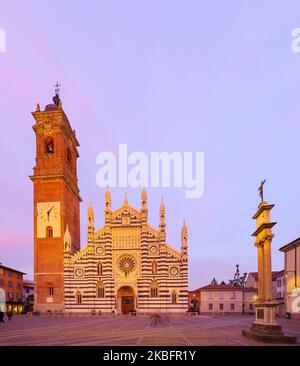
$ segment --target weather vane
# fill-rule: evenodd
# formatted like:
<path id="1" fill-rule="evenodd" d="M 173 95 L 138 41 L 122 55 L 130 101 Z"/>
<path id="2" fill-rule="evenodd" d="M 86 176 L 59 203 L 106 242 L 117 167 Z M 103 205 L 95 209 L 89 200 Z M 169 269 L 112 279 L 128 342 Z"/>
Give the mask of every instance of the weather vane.
<path id="1" fill-rule="evenodd" d="M 258 189 L 261 200 L 262 203 L 263 201 L 263 194 L 264 196 L 263 187 L 264 183 L 265 185 L 266 179 L 263 181 L 262 181 Z"/>

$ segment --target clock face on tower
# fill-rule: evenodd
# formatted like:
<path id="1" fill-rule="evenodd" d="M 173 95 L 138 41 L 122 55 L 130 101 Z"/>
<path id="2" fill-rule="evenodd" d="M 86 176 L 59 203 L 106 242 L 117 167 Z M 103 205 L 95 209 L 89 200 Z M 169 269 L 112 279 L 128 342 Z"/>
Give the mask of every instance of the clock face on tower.
<path id="1" fill-rule="evenodd" d="M 60 202 L 38 202 L 37 205 L 37 238 L 47 238 L 47 228 L 52 228 L 52 237 L 60 237 L 61 235 L 60 224 L 61 220 L 60 207 Z"/>

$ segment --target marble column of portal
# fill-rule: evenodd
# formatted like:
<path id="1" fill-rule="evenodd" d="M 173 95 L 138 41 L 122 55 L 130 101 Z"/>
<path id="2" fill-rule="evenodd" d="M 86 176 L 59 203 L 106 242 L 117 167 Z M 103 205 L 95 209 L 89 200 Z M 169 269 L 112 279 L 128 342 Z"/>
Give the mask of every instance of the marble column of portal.
<path id="1" fill-rule="evenodd" d="M 263 301 L 265 297 L 264 288 L 264 251 L 262 246 L 258 245 L 257 247 L 258 251 L 258 299 Z"/>
<path id="2" fill-rule="evenodd" d="M 264 290 L 265 300 L 270 301 L 272 300 L 272 282 L 271 261 L 271 241 L 268 239 L 264 241 L 264 252 L 263 250 L 264 258 Z"/>

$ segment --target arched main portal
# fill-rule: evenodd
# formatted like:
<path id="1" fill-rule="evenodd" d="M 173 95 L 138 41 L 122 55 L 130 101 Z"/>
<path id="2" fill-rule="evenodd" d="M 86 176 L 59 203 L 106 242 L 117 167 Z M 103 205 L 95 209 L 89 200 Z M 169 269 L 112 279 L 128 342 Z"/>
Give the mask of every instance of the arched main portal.
<path id="1" fill-rule="evenodd" d="M 129 286 L 123 286 L 118 290 L 117 297 L 117 311 L 123 314 L 128 314 L 130 311 L 135 310 L 135 294 L 133 288 Z"/>

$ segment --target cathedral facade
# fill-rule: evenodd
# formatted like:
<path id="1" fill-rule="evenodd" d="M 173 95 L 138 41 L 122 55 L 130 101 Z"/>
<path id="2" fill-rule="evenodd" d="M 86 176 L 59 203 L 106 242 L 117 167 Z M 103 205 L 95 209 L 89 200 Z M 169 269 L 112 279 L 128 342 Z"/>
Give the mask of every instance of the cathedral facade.
<path id="1" fill-rule="evenodd" d="M 104 226 L 98 230 L 94 226 L 94 211 L 90 203 L 87 213 L 87 244 L 80 249 L 80 227 L 79 208 L 81 200 L 78 187 L 77 175 L 78 141 L 65 113 L 57 93 L 52 104 L 47 105 L 42 112 L 39 105 L 33 115 L 36 122 L 33 128 L 36 135 L 36 165 L 31 179 L 34 186 L 34 256 L 35 310 L 45 312 L 111 313 L 126 314 L 134 311 L 141 314 L 162 312 L 175 313 L 185 313 L 188 309 L 188 256 L 187 229 L 184 222 L 181 233 L 181 250 L 176 250 L 166 243 L 166 231 L 165 208 L 163 200 L 160 205 L 159 216 L 159 228 L 155 229 L 148 222 L 147 195 L 145 188 L 141 193 L 141 204 L 139 210 L 130 205 L 126 195 L 122 206 L 116 210 L 112 210 L 111 195 L 108 187 L 104 195 Z"/>

